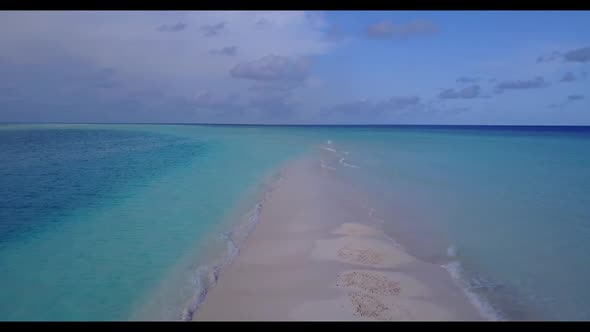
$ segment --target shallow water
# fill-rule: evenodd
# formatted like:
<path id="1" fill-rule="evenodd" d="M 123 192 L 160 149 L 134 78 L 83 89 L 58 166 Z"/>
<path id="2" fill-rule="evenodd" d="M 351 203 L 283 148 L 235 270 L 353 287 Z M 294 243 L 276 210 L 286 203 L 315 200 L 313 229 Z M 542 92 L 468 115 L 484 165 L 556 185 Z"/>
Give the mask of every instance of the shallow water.
<path id="1" fill-rule="evenodd" d="M 422 128 L 416 129 L 381 130 L 367 131 L 348 141 L 346 148 L 350 153 L 347 160 L 362 167 L 352 175 L 373 192 L 372 201 L 377 211 L 388 217 L 385 229 L 416 255 L 425 260 L 444 265 L 461 274 L 467 287 L 491 303 L 500 319 L 519 319 L 585 320 L 590 318 L 590 288 L 586 283 L 590 275 L 590 246 L 590 154 L 590 130 L 577 128 L 563 129 L 499 128 L 449 129 Z"/>
<path id="2" fill-rule="evenodd" d="M 590 287 L 585 283 L 590 277 L 590 155 L 590 130 L 582 128 L 414 127 L 286 127 L 158 125 L 2 125 L 0 131 L 0 282 L 4 290 L 0 303 L 0 320 L 77 320 L 178 319 L 197 293 L 196 271 L 224 259 L 228 251 L 227 236 L 238 219 L 254 207 L 265 188 L 259 184 L 283 162 L 316 149 L 330 140 L 336 156 L 328 166 L 367 191 L 366 203 L 374 207 L 374 215 L 384 220 L 384 230 L 420 259 L 451 267 L 482 303 L 490 303 L 496 317 L 508 319 L 590 319 Z"/>

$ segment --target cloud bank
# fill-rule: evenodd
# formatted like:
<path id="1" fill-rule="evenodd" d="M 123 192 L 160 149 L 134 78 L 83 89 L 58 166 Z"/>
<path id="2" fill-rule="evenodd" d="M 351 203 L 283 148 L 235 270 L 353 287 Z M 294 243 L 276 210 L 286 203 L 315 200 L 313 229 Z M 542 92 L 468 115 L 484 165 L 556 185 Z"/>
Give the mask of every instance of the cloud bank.
<path id="1" fill-rule="evenodd" d="M 472 85 L 458 90 L 452 89 L 447 89 L 443 91 L 439 95 L 439 99 L 470 99 L 479 97 L 481 89 L 479 85 Z"/>
<path id="2" fill-rule="evenodd" d="M 382 39 L 407 38 L 417 36 L 433 35 L 439 32 L 439 27 L 431 21 L 425 20 L 416 20 L 403 24 L 395 24 L 389 20 L 383 20 L 369 26 L 366 31 L 366 35 L 371 38 Z"/>
<path id="3" fill-rule="evenodd" d="M 582 100 L 585 98 L 584 95 L 569 95 L 568 98 L 569 101 L 573 101 Z"/>
<path id="4" fill-rule="evenodd" d="M 564 60 L 570 62 L 579 62 L 581 63 L 590 62 L 590 46 L 586 47 L 585 47 L 568 51 L 563 56 Z"/>
<path id="5" fill-rule="evenodd" d="M 220 22 L 220 23 L 209 25 L 204 25 L 200 27 L 201 31 L 203 31 L 204 35 L 208 37 L 210 37 L 214 36 L 218 34 L 225 28 L 226 24 L 225 22 Z"/>
<path id="6" fill-rule="evenodd" d="M 228 46 L 218 49 L 213 49 L 209 51 L 212 54 L 228 56 L 236 56 L 237 54 L 238 49 L 237 46 Z"/>
<path id="7" fill-rule="evenodd" d="M 180 22 L 173 25 L 168 25 L 164 24 L 157 27 L 157 30 L 163 32 L 178 32 L 186 29 L 188 25 Z"/>
<path id="8" fill-rule="evenodd" d="M 548 86 L 543 77 L 538 76 L 534 78 L 526 80 L 504 81 L 497 84 L 496 89 L 497 92 L 502 92 L 506 90 L 515 90 L 536 89 Z"/>
<path id="9" fill-rule="evenodd" d="M 268 55 L 259 59 L 245 62 L 239 63 L 230 70 L 230 74 L 233 78 L 260 81 L 303 81 L 308 77 L 311 63 L 309 59 L 302 58 L 292 59 L 284 56 L 274 55 Z"/>

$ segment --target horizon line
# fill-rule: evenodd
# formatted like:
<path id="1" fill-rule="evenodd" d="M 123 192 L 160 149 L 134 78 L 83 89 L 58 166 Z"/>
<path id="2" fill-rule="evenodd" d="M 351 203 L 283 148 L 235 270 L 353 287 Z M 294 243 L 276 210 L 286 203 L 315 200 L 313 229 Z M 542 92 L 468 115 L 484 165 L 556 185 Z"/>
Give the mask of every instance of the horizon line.
<path id="1" fill-rule="evenodd" d="M 485 124 L 369 124 L 323 124 L 319 123 L 315 124 L 284 124 L 262 123 L 226 123 L 172 122 L 4 122 L 0 121 L 0 125 L 37 125 L 52 124 L 75 125 L 97 125 L 101 124 L 106 125 L 194 125 L 217 126 L 266 126 L 273 127 L 311 127 L 315 126 L 330 127 L 378 127 L 405 126 L 409 127 L 414 126 L 458 127 L 590 127 L 590 124 L 572 125 L 574 124 Z"/>

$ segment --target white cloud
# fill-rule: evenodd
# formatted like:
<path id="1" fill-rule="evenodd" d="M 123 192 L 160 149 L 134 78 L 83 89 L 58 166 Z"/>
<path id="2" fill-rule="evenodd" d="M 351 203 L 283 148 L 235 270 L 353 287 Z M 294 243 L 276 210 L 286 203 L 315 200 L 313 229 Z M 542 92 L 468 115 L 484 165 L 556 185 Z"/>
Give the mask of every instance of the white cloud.
<path id="1" fill-rule="evenodd" d="M 71 58 L 97 68 L 113 68 L 128 80 L 145 86 L 152 82 L 156 85 L 178 93 L 194 91 L 194 86 L 216 86 L 239 89 L 239 85 L 230 83 L 229 70 L 239 62 L 251 61 L 272 54 L 290 57 L 317 55 L 327 52 L 331 46 L 323 40 L 323 21 L 321 13 L 312 13 L 289 11 L 243 11 L 153 12 L 52 12 L 29 11 L 25 12 L 0 12 L 0 58 L 9 63 L 32 64 L 50 64 L 54 61 Z M 211 49 L 222 49 L 229 45 L 235 46 L 239 51 L 235 56 L 221 57 L 210 53 Z M 222 33 L 204 37 L 201 26 L 218 26 L 220 22 L 225 22 Z M 157 27 L 174 25 L 182 21 L 183 29 L 174 33 L 162 33 Z M 267 23 L 263 30 L 258 23 L 262 20 Z"/>

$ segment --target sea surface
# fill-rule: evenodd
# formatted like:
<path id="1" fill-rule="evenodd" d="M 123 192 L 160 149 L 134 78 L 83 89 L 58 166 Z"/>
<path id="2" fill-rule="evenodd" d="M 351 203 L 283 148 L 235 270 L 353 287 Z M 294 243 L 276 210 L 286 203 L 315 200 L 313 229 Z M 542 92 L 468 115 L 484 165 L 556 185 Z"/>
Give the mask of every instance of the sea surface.
<path id="1" fill-rule="evenodd" d="M 338 126 L 102 125 L 67 124 L 23 125 L 0 124 L 0 320 L 173 320 L 186 318 L 204 297 L 208 288 L 239 248 L 238 231 L 252 227 L 265 195 L 285 162 L 317 150 L 320 145 L 328 143 L 339 157 L 331 167 L 366 191 L 366 201 L 384 221 L 383 230 L 418 258 L 446 267 L 477 307 L 490 319 L 590 320 L 590 127 Z"/>

